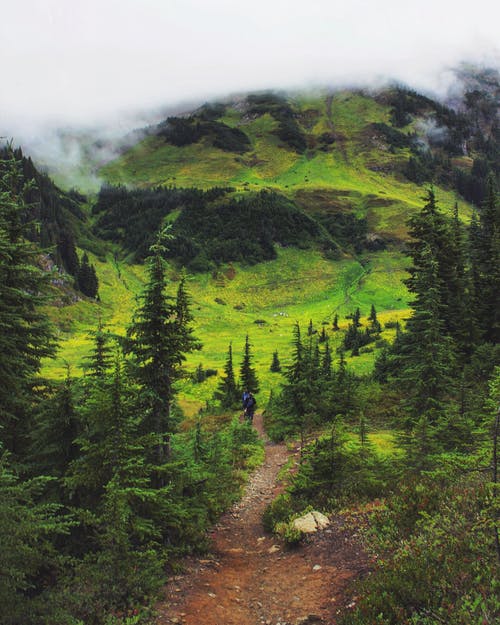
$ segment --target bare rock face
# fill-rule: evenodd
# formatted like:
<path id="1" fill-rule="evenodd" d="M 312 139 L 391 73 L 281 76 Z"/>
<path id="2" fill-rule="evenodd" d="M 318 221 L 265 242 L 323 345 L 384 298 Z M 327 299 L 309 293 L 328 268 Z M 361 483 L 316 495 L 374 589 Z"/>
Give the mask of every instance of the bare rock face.
<path id="1" fill-rule="evenodd" d="M 327 527 L 330 523 L 329 519 L 324 515 L 317 511 L 311 511 L 305 515 L 294 520 L 292 524 L 294 528 L 306 534 L 314 533 Z"/>

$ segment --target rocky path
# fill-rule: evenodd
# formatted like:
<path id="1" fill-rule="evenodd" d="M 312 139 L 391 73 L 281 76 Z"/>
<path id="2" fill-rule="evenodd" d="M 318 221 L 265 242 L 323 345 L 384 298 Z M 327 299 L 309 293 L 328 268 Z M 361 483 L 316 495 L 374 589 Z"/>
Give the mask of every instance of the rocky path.
<path id="1" fill-rule="evenodd" d="M 267 442 L 265 463 L 252 476 L 243 499 L 222 517 L 212 534 L 213 548 L 209 557 L 188 561 L 185 573 L 172 579 L 165 589 L 165 598 L 157 607 L 158 615 L 157 625 L 168 625 L 175 623 L 186 625 L 294 625 L 306 623 L 320 623 L 335 624 L 338 607 L 353 600 L 345 595 L 347 583 L 367 568 L 367 561 L 353 530 L 347 528 L 342 516 L 332 520 L 332 525 L 297 549 L 288 550 L 274 537 L 264 532 L 261 519 L 265 507 L 279 492 L 278 473 L 293 452 L 288 451 L 285 445 Z M 262 419 L 256 414 L 256 427 L 262 433 Z"/>

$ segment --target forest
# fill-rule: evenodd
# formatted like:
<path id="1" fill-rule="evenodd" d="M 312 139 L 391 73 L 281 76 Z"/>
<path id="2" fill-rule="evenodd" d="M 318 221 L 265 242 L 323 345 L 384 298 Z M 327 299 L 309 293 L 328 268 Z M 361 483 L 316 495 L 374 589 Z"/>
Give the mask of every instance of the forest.
<path id="1" fill-rule="evenodd" d="M 339 624 L 492 625 L 499 619 L 500 511 L 498 464 L 500 424 L 500 206 L 498 198 L 498 127 L 491 124 L 487 96 L 470 93 L 468 115 L 458 114 L 408 90 L 395 89 L 383 96 L 391 117 L 369 124 L 370 142 L 384 138 L 384 158 L 397 157 L 398 174 L 421 184 L 418 208 L 406 214 L 407 238 L 395 227 L 380 245 L 406 257 L 404 286 L 410 296 L 410 309 L 404 318 L 382 322 L 378 304 L 363 310 L 346 296 L 349 315 L 331 312 L 328 323 L 311 313 L 310 324 L 293 323 L 286 354 L 274 346 L 269 320 L 252 317 L 251 327 L 269 332 L 271 393 L 264 392 L 252 334 L 247 331 L 242 355 L 230 332 L 223 335 L 226 360 L 217 366 L 187 367 L 203 349 L 195 320 L 205 312 L 191 290 L 189 272 L 226 284 L 235 269 L 278 260 L 284 249 L 311 252 L 330 262 L 355 262 L 364 271 L 371 261 L 363 258 L 377 205 L 372 194 L 345 190 L 346 206 L 337 211 L 340 194 L 328 196 L 334 209 L 321 210 L 321 193 L 313 210 L 305 210 L 299 192 L 269 187 L 236 188 L 227 182 L 207 187 L 104 184 L 92 201 L 76 191 L 62 191 L 18 150 L 7 147 L 0 154 L 0 610 L 4 625 L 135 625 L 155 622 L 154 604 L 167 578 L 181 570 L 184 556 L 209 552 L 208 531 L 240 496 L 250 473 L 264 461 L 264 444 L 253 427 L 239 419 L 242 390 L 255 392 L 270 440 L 299 445 L 300 458 L 280 494 L 265 508 L 264 527 L 292 550 L 305 541 L 292 522 L 305 510 L 320 509 L 332 515 L 356 508 L 371 567 L 356 583 L 357 603 L 339 614 Z M 182 149 L 209 138 L 210 148 L 241 155 L 255 138 L 220 121 L 227 109 L 214 104 L 187 118 L 169 118 L 155 141 Z M 61 335 L 48 310 L 61 311 L 61 284 L 72 297 L 99 311 L 99 319 L 90 333 L 83 374 L 67 361 L 63 377 L 46 376 L 44 367 L 56 356 Z M 97 270 L 110 253 L 144 265 L 144 283 L 122 333 L 109 328 L 101 317 L 100 290 L 107 286 Z M 272 140 L 280 139 L 279 157 L 301 158 L 307 146 L 306 129 L 296 108 L 278 95 L 249 96 L 245 112 L 250 124 L 270 117 Z M 428 110 L 449 129 L 446 145 L 420 150 L 415 137 L 401 131 L 415 115 Z M 204 386 L 215 391 L 194 416 L 183 413 L 180 389 L 187 383 Z M 441 209 L 435 186 L 447 184 L 472 204 L 469 220 L 456 199 L 453 211 Z M 391 432 L 390 452 L 381 454 L 371 435 L 383 429 Z M 474 160 L 451 162 L 465 140 Z M 373 356 L 369 370 L 355 365 L 366 354 Z M 378 204 L 390 209 L 391 202 L 380 196 Z M 227 304 L 218 297 L 216 314 Z M 271 281 L 268 293 L 281 285 Z"/>

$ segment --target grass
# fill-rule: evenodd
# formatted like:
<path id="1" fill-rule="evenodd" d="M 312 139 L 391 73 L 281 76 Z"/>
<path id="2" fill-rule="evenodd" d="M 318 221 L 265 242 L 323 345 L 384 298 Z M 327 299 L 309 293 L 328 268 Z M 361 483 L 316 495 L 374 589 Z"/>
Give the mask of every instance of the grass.
<path id="1" fill-rule="evenodd" d="M 376 306 L 381 322 L 407 317 L 407 294 L 399 279 L 404 273 L 405 260 L 399 253 L 383 252 L 372 255 L 369 263 L 364 266 L 354 259 L 335 261 L 325 259 L 315 250 L 280 249 L 276 260 L 249 267 L 236 265 L 220 275 L 200 274 L 191 277 L 188 286 L 192 301 L 196 333 L 204 345 L 202 350 L 189 355 L 186 364 L 187 371 L 193 372 L 199 364 L 222 372 L 229 343 L 233 344 L 235 370 L 239 371 L 246 333 L 250 337 L 255 366 L 261 385 L 259 407 L 264 407 L 270 390 L 278 387 L 282 379 L 281 374 L 269 372 L 273 351 L 278 350 L 282 365 L 286 368 L 294 323 L 298 321 L 305 334 L 310 319 L 319 332 L 324 323 L 334 348 L 340 344 L 342 334 L 331 331 L 333 316 L 338 313 L 341 330 L 350 322 L 345 316 L 359 306 L 364 317 L 368 316 L 372 302 Z M 53 309 L 52 314 L 60 329 L 60 347 L 57 357 L 44 363 L 44 374 L 53 378 L 62 378 L 69 362 L 73 375 L 83 372 L 90 347 L 89 333 L 96 328 L 100 316 L 111 332 L 123 335 L 130 320 L 146 276 L 144 267 L 115 261 L 101 262 L 91 257 L 96 266 L 100 282 L 100 303 L 83 300 L 63 309 L 65 322 L 61 325 L 61 309 Z M 188 415 L 193 414 L 211 398 L 219 379 L 212 376 L 200 385 L 184 379 L 179 385 L 180 404 Z M 368 372 L 373 365 L 374 353 L 367 353 L 347 361 L 359 372 Z M 177 287 L 177 271 L 173 269 L 169 289 L 173 295 Z"/>
<path id="2" fill-rule="evenodd" d="M 311 212 L 354 211 L 357 217 L 367 217 L 370 231 L 397 242 L 407 238 L 406 219 L 423 205 L 423 189 L 397 176 L 395 166 L 406 155 L 402 152 L 395 154 L 382 145 L 370 125 L 375 122 L 388 123 L 390 111 L 388 107 L 361 93 L 344 91 L 330 96 L 326 94 L 298 94 L 292 102 L 310 146 L 314 146 L 325 132 L 334 133 L 335 141 L 326 152 L 312 148 L 298 155 L 273 134 L 279 125 L 269 113 L 252 119 L 238 108 L 227 108 L 222 121 L 230 126 L 242 129 L 250 139 L 251 148 L 246 154 L 234 154 L 212 147 L 206 138 L 195 144 L 178 148 L 157 137 L 149 137 L 100 170 L 99 174 L 108 182 L 141 186 L 166 185 L 207 188 L 217 185 L 232 186 L 240 193 L 271 188 L 298 200 L 304 209 Z M 347 315 L 358 307 L 365 316 L 374 303 L 382 324 L 408 317 L 408 294 L 402 282 L 408 261 L 395 249 L 334 261 L 323 258 L 319 252 L 280 248 L 277 260 L 250 267 L 236 266 L 215 276 L 207 274 L 193 276 L 190 283 L 197 334 L 203 343 L 203 350 L 189 356 L 186 365 L 191 372 L 198 364 L 221 371 L 225 361 L 228 345 L 232 340 L 236 369 L 240 362 L 246 333 L 250 336 L 257 372 L 261 382 L 260 406 L 264 403 L 269 391 L 279 385 L 282 376 L 268 372 L 273 351 L 278 350 L 282 364 L 286 366 L 294 322 L 298 321 L 305 331 L 310 319 L 319 332 L 324 324 L 330 330 L 334 314 L 339 314 L 341 329 L 348 325 Z M 100 280 L 100 304 L 81 301 L 70 307 L 53 311 L 61 331 L 61 347 L 57 360 L 46 363 L 45 374 L 60 378 L 66 361 L 72 363 L 75 372 L 81 372 L 89 345 L 88 332 L 96 327 L 99 314 L 112 332 L 124 333 L 145 278 L 144 267 L 113 261 L 101 262 L 93 258 Z M 186 412 L 195 413 L 212 395 L 218 379 L 210 378 L 200 386 L 184 380 L 180 386 L 180 401 Z M 360 373 L 370 372 L 375 354 L 366 352 L 348 362 Z M 450 215 L 457 197 L 451 192 L 435 188 L 438 205 Z M 459 213 L 466 222 L 470 217 L 470 206 L 459 201 Z M 342 333 L 332 333 L 331 341 L 334 348 L 340 343 Z M 394 331 L 386 331 L 383 337 L 392 338 Z"/>

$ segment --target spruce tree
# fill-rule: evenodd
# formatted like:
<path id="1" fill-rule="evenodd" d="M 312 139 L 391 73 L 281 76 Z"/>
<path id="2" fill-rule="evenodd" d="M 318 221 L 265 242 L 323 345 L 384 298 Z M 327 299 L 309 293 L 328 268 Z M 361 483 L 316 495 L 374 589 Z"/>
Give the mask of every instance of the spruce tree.
<path id="1" fill-rule="evenodd" d="M 338 331 L 339 330 L 338 319 L 338 314 L 335 314 L 334 316 L 333 325 L 332 323 L 332 328 L 334 331 Z"/>
<path id="2" fill-rule="evenodd" d="M 281 372 L 281 366 L 279 358 L 278 352 L 276 349 L 273 353 L 272 364 L 271 362 L 270 371 L 273 372 Z"/>
<path id="3" fill-rule="evenodd" d="M 233 366 L 233 360 L 232 345 L 230 342 L 228 349 L 228 354 L 226 362 L 224 366 L 224 374 L 220 381 L 217 389 L 215 393 L 215 398 L 221 402 L 221 406 L 226 409 L 229 409 L 238 407 L 240 403 L 240 390 L 236 382 Z"/>
<path id="4" fill-rule="evenodd" d="M 104 326 L 100 317 L 99 317 L 97 330 L 90 333 L 90 335 L 93 339 L 93 347 L 90 356 L 86 359 L 90 362 L 88 366 L 90 374 L 96 377 L 102 378 L 109 369 L 112 363 L 112 349 L 110 345 L 110 337 L 109 332 L 104 332 Z"/>
<path id="5" fill-rule="evenodd" d="M 162 255 L 167 251 L 163 241 L 167 234 L 160 232 L 154 245 L 150 247 L 151 254 L 147 261 L 148 271 L 148 280 L 132 322 L 127 333 L 126 351 L 132 356 L 133 375 L 142 389 L 142 431 L 156 434 L 157 439 L 155 455 L 158 464 L 162 464 L 168 458 L 170 447 L 170 438 L 176 429 L 176 420 L 172 412 L 172 404 L 174 397 L 174 383 L 181 375 L 185 351 L 192 342 L 187 340 L 190 336 L 185 327 L 189 317 L 175 299 L 166 294 L 166 266 Z"/>
<path id="6" fill-rule="evenodd" d="M 259 392 L 259 385 L 256 373 L 251 363 L 252 361 L 251 346 L 248 335 L 246 335 L 244 353 L 240 368 L 240 382 L 241 388 L 255 394 Z"/>
<path id="7" fill-rule="evenodd" d="M 453 387 L 453 375 L 455 360 L 454 345 L 452 340 L 445 332 L 444 323 L 442 319 L 441 284 L 438 273 L 438 262 L 433 257 L 430 246 L 421 248 L 419 258 L 419 269 L 413 271 L 412 288 L 417 295 L 413 304 L 414 314 L 408 319 L 405 332 L 400 339 L 399 352 L 396 357 L 397 365 L 396 381 L 405 394 L 405 404 L 411 421 L 415 422 L 422 416 L 426 416 L 431 424 L 436 423 L 445 408 L 446 399 Z"/>
<path id="8" fill-rule="evenodd" d="M 87 253 L 84 253 L 77 273 L 77 278 L 76 282 L 79 290 L 85 295 L 92 298 L 97 297 L 98 291 L 98 280 L 94 266 L 90 264 Z"/>
<path id="9" fill-rule="evenodd" d="M 29 432 L 29 419 L 33 409 L 32 383 L 39 372 L 41 359 L 53 355 L 55 347 L 54 334 L 46 315 L 41 312 L 41 306 L 47 302 L 48 278 L 37 266 L 37 251 L 26 239 L 27 229 L 31 226 L 26 220 L 28 209 L 23 199 L 30 185 L 23 182 L 20 164 L 11 153 L 0 161 L 0 381 L 0 410 L 2 426 L 0 433 L 0 440 L 10 452 L 23 453 Z"/>

